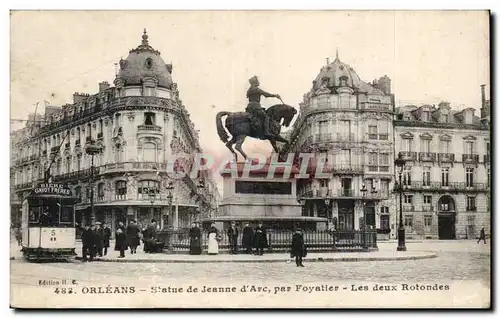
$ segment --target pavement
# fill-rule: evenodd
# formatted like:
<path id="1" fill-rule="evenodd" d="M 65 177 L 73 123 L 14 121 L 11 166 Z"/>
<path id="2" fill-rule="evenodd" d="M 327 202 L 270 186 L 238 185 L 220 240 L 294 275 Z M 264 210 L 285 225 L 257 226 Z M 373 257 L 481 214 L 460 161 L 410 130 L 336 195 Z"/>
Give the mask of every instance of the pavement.
<path id="1" fill-rule="evenodd" d="M 280 263 L 292 261 L 289 253 L 265 253 L 263 256 L 243 254 L 224 254 L 210 255 L 206 254 L 198 255 L 160 253 L 154 254 L 144 253 L 141 245 L 136 254 L 130 254 L 130 251 L 126 251 L 126 255 L 123 259 L 119 257 L 119 252 L 114 250 L 114 248 L 109 248 L 106 256 L 96 258 L 95 261 L 102 262 L 131 263 L 267 263 L 278 262 Z M 405 252 L 399 252 L 394 248 L 397 244 L 392 241 L 392 244 L 386 243 L 381 243 L 378 251 L 364 252 L 323 252 L 319 253 L 313 252 L 308 253 L 306 258 L 308 262 L 351 262 L 374 261 L 399 261 L 425 259 L 434 258 L 438 257 L 438 253 L 431 251 L 425 251 L 419 250 L 415 251 L 410 249 Z M 17 246 L 11 244 L 11 260 L 23 258 Z M 77 254 L 75 260 L 81 260 L 81 242 L 77 242 L 76 250 Z M 114 246 L 114 242 L 111 242 L 110 246 Z"/>

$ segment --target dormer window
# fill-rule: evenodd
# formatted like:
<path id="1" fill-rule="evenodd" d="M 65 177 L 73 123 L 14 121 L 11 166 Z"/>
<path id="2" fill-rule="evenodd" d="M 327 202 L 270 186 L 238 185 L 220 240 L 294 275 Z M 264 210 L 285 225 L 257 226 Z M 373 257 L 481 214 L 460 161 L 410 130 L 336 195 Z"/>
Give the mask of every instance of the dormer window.
<path id="1" fill-rule="evenodd" d="M 147 125 L 155 125 L 155 113 L 150 112 L 146 112 L 145 115 L 145 120 L 144 124 Z"/>
<path id="2" fill-rule="evenodd" d="M 430 114 L 429 111 L 422 111 L 422 121 L 427 122 L 428 122 L 430 118 Z"/>

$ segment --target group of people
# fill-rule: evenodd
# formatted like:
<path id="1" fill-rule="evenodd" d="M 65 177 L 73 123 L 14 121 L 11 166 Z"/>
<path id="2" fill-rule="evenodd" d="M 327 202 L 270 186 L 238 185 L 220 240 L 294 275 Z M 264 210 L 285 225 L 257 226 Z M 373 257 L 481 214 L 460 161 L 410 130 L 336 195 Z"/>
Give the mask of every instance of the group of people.
<path id="1" fill-rule="evenodd" d="M 160 252 L 163 247 L 163 242 L 158 242 L 156 220 L 152 219 L 145 229 L 141 229 L 135 220 L 130 221 L 126 227 L 121 220 L 118 224 L 115 235 L 115 251 L 120 251 L 120 255 L 119 258 L 125 258 L 125 251 L 130 248 L 130 254 L 136 254 L 138 246 L 140 246 L 141 240 L 142 240 L 144 247 L 144 253 L 155 253 Z"/>
<path id="2" fill-rule="evenodd" d="M 91 225 L 86 225 L 83 229 L 81 236 L 82 240 L 82 261 L 93 261 L 97 255 L 101 257 L 108 254 L 107 253 L 111 236 L 111 229 L 104 223 L 97 222 Z"/>

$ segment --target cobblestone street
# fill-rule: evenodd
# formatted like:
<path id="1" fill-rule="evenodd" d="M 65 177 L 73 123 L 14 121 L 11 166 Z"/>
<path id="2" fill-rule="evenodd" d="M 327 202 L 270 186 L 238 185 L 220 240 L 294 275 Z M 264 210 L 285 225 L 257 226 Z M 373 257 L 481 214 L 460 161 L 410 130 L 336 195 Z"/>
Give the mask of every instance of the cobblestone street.
<path id="1" fill-rule="evenodd" d="M 408 261 L 362 262 L 319 263 L 305 263 L 306 268 L 298 268 L 292 263 L 265 263 L 209 264 L 113 263 L 96 262 L 90 263 L 73 262 L 69 263 L 30 263 L 17 259 L 11 261 L 11 280 L 13 284 L 38 284 L 38 279 L 61 278 L 75 279 L 81 281 L 108 283 L 115 280 L 124 283 L 137 280 L 160 281 L 198 282 L 202 278 L 214 282 L 235 279 L 274 281 L 278 282 L 299 280 L 303 282 L 338 280 L 351 280 L 396 283 L 403 281 L 462 280 L 477 280 L 490 281 L 490 245 L 478 244 L 473 241 L 433 241 L 421 243 L 407 243 L 408 250 L 433 251 L 438 253 L 438 258 Z M 380 250 L 388 250 L 397 247 L 395 242 L 379 243 Z"/>

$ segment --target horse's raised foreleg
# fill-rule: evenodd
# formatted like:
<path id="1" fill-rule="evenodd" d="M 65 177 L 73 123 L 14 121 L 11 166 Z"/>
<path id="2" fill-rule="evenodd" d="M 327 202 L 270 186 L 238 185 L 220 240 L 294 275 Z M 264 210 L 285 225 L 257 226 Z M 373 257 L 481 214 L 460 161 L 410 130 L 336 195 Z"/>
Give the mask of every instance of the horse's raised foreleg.
<path id="1" fill-rule="evenodd" d="M 245 135 L 238 135 L 236 141 L 235 149 L 242 154 L 245 159 L 246 161 L 248 157 L 244 151 L 243 152 L 242 145 L 245 140 L 247 136 Z"/>
<path id="2" fill-rule="evenodd" d="M 226 141 L 226 146 L 231 152 L 234 156 L 235 162 L 237 162 L 238 158 L 237 153 L 234 151 L 233 146 L 235 143 L 236 142 L 234 137 L 232 137 L 227 143 Z"/>

